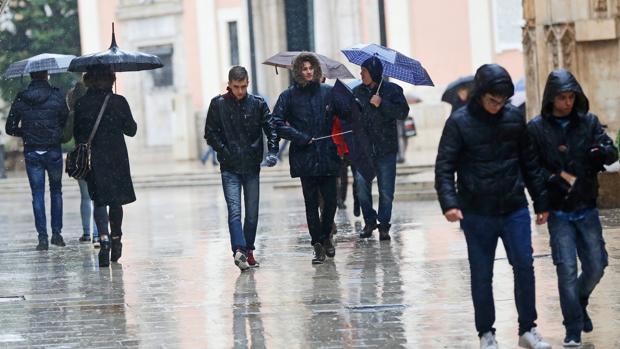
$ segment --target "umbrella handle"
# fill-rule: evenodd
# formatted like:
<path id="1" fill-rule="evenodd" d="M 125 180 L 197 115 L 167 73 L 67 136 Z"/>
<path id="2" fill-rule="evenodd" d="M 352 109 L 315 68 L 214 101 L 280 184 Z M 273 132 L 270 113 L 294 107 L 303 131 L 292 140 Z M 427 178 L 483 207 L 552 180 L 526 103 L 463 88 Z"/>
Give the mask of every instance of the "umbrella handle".
<path id="1" fill-rule="evenodd" d="M 381 88 L 383 81 L 384 77 L 383 79 L 383 75 L 381 79 L 381 80 L 377 89 L 377 91 L 375 95 L 378 96 L 379 96 L 379 92 Z"/>

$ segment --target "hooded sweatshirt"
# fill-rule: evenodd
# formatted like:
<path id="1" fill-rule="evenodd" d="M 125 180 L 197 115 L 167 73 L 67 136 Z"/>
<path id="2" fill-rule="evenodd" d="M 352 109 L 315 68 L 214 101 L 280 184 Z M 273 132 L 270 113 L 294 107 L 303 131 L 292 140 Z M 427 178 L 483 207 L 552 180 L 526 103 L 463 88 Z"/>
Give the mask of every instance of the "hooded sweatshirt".
<path id="1" fill-rule="evenodd" d="M 550 73 L 545 87 L 541 109 L 541 114 L 535 117 L 528 125 L 528 131 L 534 147 L 544 171 L 552 209 L 567 212 L 575 212 L 596 207 L 598 188 L 597 173 L 604 170 L 603 165 L 608 165 L 618 160 L 618 153 L 610 137 L 606 135 L 597 117 L 589 111 L 589 102 L 577 80 L 569 71 L 562 69 Z M 564 92 L 575 92 L 575 100 L 572 112 L 566 117 L 558 118 L 553 115 L 553 104 L 555 97 Z M 559 175 L 563 170 L 577 177 L 574 187 L 569 191 L 570 185 L 562 181 Z M 595 148 L 599 150 L 593 152 Z"/>
<path id="2" fill-rule="evenodd" d="M 6 128 L 6 133 L 13 136 L 22 137 L 24 144 L 24 151 L 37 150 L 45 150 L 53 148 L 60 147 L 61 139 L 64 127 L 67 120 L 68 110 L 63 94 L 57 88 L 53 87 L 45 80 L 32 80 L 27 89 L 19 93 L 12 105 L 7 119 Z"/>

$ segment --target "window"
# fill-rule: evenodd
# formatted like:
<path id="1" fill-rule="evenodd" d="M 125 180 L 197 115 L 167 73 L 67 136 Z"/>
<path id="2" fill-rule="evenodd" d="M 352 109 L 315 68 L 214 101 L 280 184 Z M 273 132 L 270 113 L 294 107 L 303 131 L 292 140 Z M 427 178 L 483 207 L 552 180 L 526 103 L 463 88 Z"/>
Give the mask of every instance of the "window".
<path id="1" fill-rule="evenodd" d="M 522 0 L 493 0 L 494 33 L 495 41 L 495 50 L 499 52 L 512 49 L 522 49 L 522 37 L 523 15 Z"/>
<path id="2" fill-rule="evenodd" d="M 147 47 L 142 49 L 143 52 L 151 54 L 158 56 L 163 64 L 162 68 L 151 70 L 149 71 L 152 77 L 153 81 L 153 85 L 156 87 L 168 87 L 174 85 L 173 72 L 173 60 L 172 62 L 173 49 L 172 45 L 163 45 L 159 46 L 153 46 Z"/>
<path id="3" fill-rule="evenodd" d="M 237 21 L 229 21 L 228 24 L 228 30 L 230 45 L 230 66 L 239 65 L 239 51 L 238 38 Z"/>

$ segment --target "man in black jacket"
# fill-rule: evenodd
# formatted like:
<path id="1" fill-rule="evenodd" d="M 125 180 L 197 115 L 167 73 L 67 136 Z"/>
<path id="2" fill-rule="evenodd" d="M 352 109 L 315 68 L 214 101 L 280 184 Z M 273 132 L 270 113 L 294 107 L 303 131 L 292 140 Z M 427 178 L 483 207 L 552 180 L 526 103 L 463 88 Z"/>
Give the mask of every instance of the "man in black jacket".
<path id="1" fill-rule="evenodd" d="M 205 138 L 208 144 L 215 149 L 220 166 L 223 188 L 228 210 L 228 222 L 234 261 L 241 270 L 260 266 L 253 255 L 259 212 L 259 181 L 260 165 L 263 158 L 263 131 L 267 137 L 269 152 L 265 160 L 267 166 L 275 166 L 277 161 L 278 141 L 271 120 L 269 108 L 263 98 L 247 93 L 247 89 L 249 81 L 246 69 L 240 66 L 234 66 L 229 70 L 228 93 L 212 98 L 208 111 L 205 128 Z M 241 193 L 242 189 L 244 194 L 245 217 L 242 227 L 241 220 Z"/>
<path id="2" fill-rule="evenodd" d="M 508 259 L 513 268 L 515 284 L 515 300 L 518 314 L 519 330 L 519 345 L 526 348 L 544 349 L 552 347 L 543 341 L 536 328 L 535 285 L 531 239 L 530 217 L 524 189 L 526 185 L 533 199 L 538 224 L 544 224 L 548 215 L 544 178 L 528 140 L 524 115 L 506 101 L 514 92 L 514 87 L 507 71 L 498 64 L 482 65 L 475 75 L 473 94 L 466 107 L 457 110 L 446 120 L 438 151 L 435 170 L 435 185 L 442 210 L 447 220 L 451 222 L 459 221 L 466 237 L 471 278 L 471 289 L 475 313 L 475 323 L 481 342 L 481 348 L 497 348 L 494 329 L 495 313 L 492 289 L 493 266 L 498 238 L 502 238 Z M 455 172 L 458 178 L 455 188 Z"/>
<path id="3" fill-rule="evenodd" d="M 332 257 L 336 254 L 331 234 L 337 203 L 337 179 L 340 169 L 340 158 L 337 152 L 337 148 L 331 137 L 334 114 L 330 85 L 321 84 L 322 72 L 317 56 L 310 53 L 302 53 L 293 60 L 293 70 L 294 84 L 280 94 L 273 112 L 274 119 L 279 137 L 290 140 L 289 157 L 291 177 L 300 177 L 304 198 L 308 228 L 311 236 L 311 243 L 314 248 L 313 264 L 322 264 L 327 256 Z M 319 196 L 323 199 L 324 205 L 319 216 Z"/>
<path id="4" fill-rule="evenodd" d="M 361 113 L 360 118 L 369 140 L 371 160 L 376 171 L 379 194 L 378 212 L 374 210 L 372 200 L 372 182 L 367 181 L 358 171 L 356 175 L 357 184 L 356 188 L 365 223 L 360 238 L 368 238 L 372 236 L 372 231 L 378 227 L 380 235 L 380 240 L 390 240 L 391 214 L 395 187 L 396 163 L 398 148 L 397 120 L 403 120 L 408 116 L 409 108 L 401 87 L 393 83 L 383 80 L 383 66 L 380 60 L 374 56 L 364 61 L 361 67 L 362 84 L 354 88 L 353 92 L 361 105 Z"/>
<path id="5" fill-rule="evenodd" d="M 24 145 L 24 154 L 27 173 L 32 193 L 32 202 L 36 228 L 38 235 L 39 242 L 36 249 L 40 251 L 48 250 L 48 240 L 45 204 L 45 173 L 48 173 L 50 185 L 51 207 L 51 222 L 52 234 L 51 243 L 58 246 L 65 246 L 61 233 L 62 227 L 62 191 L 61 182 L 63 166 L 62 162 L 61 141 L 63 130 L 68 114 L 68 110 L 63 93 L 48 83 L 48 71 L 30 72 L 31 80 L 27 89 L 19 93 L 13 103 L 6 124 L 6 134 L 22 138 Z"/>
<path id="6" fill-rule="evenodd" d="M 548 222 L 553 261 L 556 266 L 561 308 L 566 329 L 565 346 L 579 346 L 581 341 L 581 331 L 589 332 L 594 329 L 586 309 L 590 295 L 602 277 L 608 260 L 596 203 L 598 192 L 597 173 L 604 170 L 603 165 L 608 165 L 618 160 L 618 153 L 611 139 L 605 133 L 596 116 L 590 113 L 588 100 L 574 76 L 566 70 L 557 70 L 550 73 L 546 85 L 543 98 L 541 113 L 528 124 L 528 130 L 544 171 L 550 199 L 551 212 Z M 581 263 L 582 272 L 578 277 L 577 255 Z"/>

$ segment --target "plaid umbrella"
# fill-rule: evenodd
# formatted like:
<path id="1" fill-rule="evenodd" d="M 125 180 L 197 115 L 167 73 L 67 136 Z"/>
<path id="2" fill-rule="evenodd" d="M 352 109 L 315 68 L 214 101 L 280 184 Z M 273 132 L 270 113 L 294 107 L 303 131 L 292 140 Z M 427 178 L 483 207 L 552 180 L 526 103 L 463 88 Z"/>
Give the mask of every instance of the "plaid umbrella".
<path id="1" fill-rule="evenodd" d="M 341 50 L 350 62 L 360 65 L 368 58 L 375 56 L 381 60 L 384 68 L 383 75 L 390 77 L 409 83 L 416 85 L 421 85 L 434 86 L 434 85 L 428 73 L 422 66 L 420 62 L 404 55 L 397 51 L 375 44 L 361 44 Z"/>
<path id="2" fill-rule="evenodd" d="M 118 47 L 115 39 L 114 24 L 112 25 L 112 42 L 110 48 L 105 51 L 81 56 L 72 60 L 68 70 L 75 72 L 86 72 L 89 66 L 105 65 L 110 66 L 116 72 L 149 70 L 164 67 L 158 56 L 140 52 L 123 51 Z"/>
<path id="3" fill-rule="evenodd" d="M 59 54 L 43 53 L 11 64 L 5 72 L 3 76 L 6 79 L 25 76 L 32 72 L 42 71 L 46 71 L 50 74 L 66 72 L 71 61 L 76 56 Z"/>
<path id="4" fill-rule="evenodd" d="M 312 53 L 318 57 L 324 76 L 329 79 L 334 79 L 338 78 L 345 79 L 354 79 L 353 75 L 344 65 L 337 61 L 320 54 Z M 277 67 L 292 69 L 292 62 L 296 56 L 303 52 L 299 51 L 287 51 L 285 52 L 281 52 L 269 58 L 262 63 L 266 65 L 271 65 L 276 67 L 276 74 L 277 72 Z"/>

